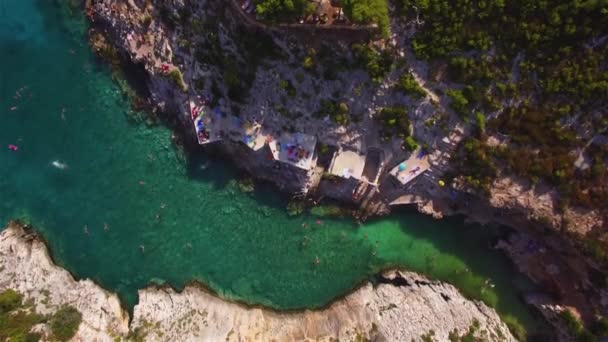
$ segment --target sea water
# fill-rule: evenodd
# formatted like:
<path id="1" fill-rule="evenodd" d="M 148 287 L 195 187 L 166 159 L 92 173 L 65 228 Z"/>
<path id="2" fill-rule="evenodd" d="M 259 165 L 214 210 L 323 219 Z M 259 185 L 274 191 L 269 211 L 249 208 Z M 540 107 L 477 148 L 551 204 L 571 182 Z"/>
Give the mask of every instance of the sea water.
<path id="1" fill-rule="evenodd" d="M 62 1 L 40 0 L 2 0 L 0 4 L 0 220 L 3 224 L 12 218 L 22 218 L 32 223 L 48 242 L 55 261 L 80 278 L 90 278 L 117 294 L 130 308 L 137 302 L 137 290 L 151 283 L 167 283 L 179 289 L 189 281 L 196 280 L 228 299 L 280 309 L 318 308 L 345 294 L 381 270 L 390 267 L 400 267 L 454 284 L 468 297 L 483 300 L 504 315 L 512 316 L 533 331 L 536 322 L 520 297 L 526 280 L 516 272 L 506 258 L 488 245 L 497 232 L 492 229 L 464 224 L 459 219 L 437 220 L 409 211 L 357 225 L 350 219 L 320 218 L 308 213 L 297 216 L 287 215 L 286 201 L 272 189 L 262 185 L 252 193 L 243 192 L 236 181 L 237 175 L 228 164 L 208 159 L 202 152 L 187 155 L 173 144 L 169 128 L 140 121 L 141 114 L 133 112 L 106 68 L 94 58 L 86 41 L 87 22 L 81 12 L 71 13 Z M 8 150 L 9 143 L 18 146 L 18 151 Z"/>

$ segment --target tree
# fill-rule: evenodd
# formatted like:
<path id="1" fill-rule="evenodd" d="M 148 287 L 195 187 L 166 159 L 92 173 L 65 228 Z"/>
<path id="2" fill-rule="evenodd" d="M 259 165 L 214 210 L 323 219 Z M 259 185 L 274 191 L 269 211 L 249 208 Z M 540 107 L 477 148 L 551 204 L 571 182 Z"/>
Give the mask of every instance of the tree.
<path id="1" fill-rule="evenodd" d="M 266 20 L 274 22 L 281 22 L 290 21 L 300 17 L 306 16 L 310 14 L 314 11 L 314 5 L 308 0 L 258 0 L 256 8 L 256 13 Z"/>
<path id="2" fill-rule="evenodd" d="M 388 5 L 386 0 L 343 0 L 344 10 L 345 14 L 352 22 L 362 24 L 377 24 L 381 34 L 384 37 L 388 37 L 389 33 L 389 26 Z"/>

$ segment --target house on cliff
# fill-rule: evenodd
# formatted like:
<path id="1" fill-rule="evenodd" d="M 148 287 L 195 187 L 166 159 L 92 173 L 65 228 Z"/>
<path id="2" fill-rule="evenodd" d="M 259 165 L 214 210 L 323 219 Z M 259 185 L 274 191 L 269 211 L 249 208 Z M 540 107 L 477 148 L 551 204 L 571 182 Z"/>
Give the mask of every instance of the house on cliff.
<path id="1" fill-rule="evenodd" d="M 327 181 L 322 184 L 324 194 L 335 199 L 350 202 L 358 203 L 364 201 L 367 197 L 376 193 L 380 176 L 382 173 L 385 165 L 383 155 L 383 151 L 379 149 L 369 149 L 365 155 L 353 150 L 340 148 L 334 154 L 327 172 L 330 176 Z"/>

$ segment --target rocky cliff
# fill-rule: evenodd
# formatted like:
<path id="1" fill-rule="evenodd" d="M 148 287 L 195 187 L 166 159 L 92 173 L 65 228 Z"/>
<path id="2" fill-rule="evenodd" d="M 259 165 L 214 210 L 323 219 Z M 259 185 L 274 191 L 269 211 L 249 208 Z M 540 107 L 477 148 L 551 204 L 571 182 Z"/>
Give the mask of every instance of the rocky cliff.
<path id="1" fill-rule="evenodd" d="M 89 280 L 75 280 L 66 270 L 54 265 L 43 242 L 35 234 L 13 221 L 0 235 L 0 290 L 15 289 L 32 302 L 39 313 L 52 313 L 64 304 L 72 305 L 82 313 L 83 321 L 73 341 L 108 341 L 125 338 L 143 338 L 148 341 L 289 340 L 359 340 L 363 338 L 396 341 L 409 341 L 432 335 L 435 340 L 447 340 L 450 334 L 462 336 L 471 333 L 489 340 L 510 341 L 514 339 L 495 311 L 481 303 L 467 300 L 451 285 L 427 279 L 414 273 L 393 271 L 382 276 L 378 285 L 367 284 L 323 310 L 283 313 L 260 308 L 253 308 L 223 300 L 196 286 L 188 286 L 180 293 L 168 288 L 147 288 L 139 291 L 139 302 L 134 309 L 134 316 L 130 326 L 128 314 L 121 307 L 117 296 L 109 293 Z"/>
<path id="2" fill-rule="evenodd" d="M 348 37 L 329 37 L 320 34 L 294 35 L 292 31 L 272 30 L 262 24 L 252 25 L 242 19 L 241 12 L 222 0 L 133 0 L 129 1 L 95 0 L 89 2 L 88 12 L 93 24 L 93 47 L 103 56 L 109 46 L 126 60 L 144 69 L 151 105 L 173 113 L 185 123 L 185 132 L 193 132 L 190 117 L 192 104 L 219 108 L 228 116 L 251 122 L 262 121 L 265 132 L 277 136 L 290 130 L 317 136 L 320 151 L 327 147 L 346 148 L 365 154 L 374 149 L 382 149 L 388 171 L 410 154 L 396 137 L 385 140 L 379 115 L 384 107 L 399 106 L 406 107 L 416 141 L 427 146 L 431 166 L 423 175 L 403 186 L 381 171 L 380 185 L 360 194 L 347 185 L 347 181 L 335 181 L 329 178 L 325 167 L 303 175 L 276 169 L 248 151 L 240 141 L 220 144 L 223 154 L 255 177 L 272 182 L 285 192 L 296 193 L 304 186 L 302 193 L 340 200 L 362 208 L 365 215 L 387 213 L 392 205 L 417 205 L 419 211 L 438 217 L 459 213 L 481 223 L 493 222 L 507 225 L 547 243 L 545 254 L 560 262 L 559 273 L 544 267 L 521 267 L 532 279 L 542 279 L 558 285 L 550 287 L 540 284 L 561 304 L 575 307 L 587 321 L 607 312 L 608 302 L 597 301 L 595 293 L 606 292 L 605 282 L 594 275 L 606 272 L 581 251 L 581 244 L 570 243 L 574 238 L 590 234 L 605 224 L 598 211 L 559 207 L 555 190 L 540 183 L 535 185 L 507 174 L 501 175 L 490 185 L 488 197 L 479 196 L 458 181 L 441 186 L 439 181 L 455 170 L 452 166 L 458 145 L 471 134 L 471 125 L 464 124 L 450 108 L 446 91 L 457 86 L 445 80 L 430 80 L 429 63 L 415 59 L 410 47 L 414 27 L 397 16 L 391 19 L 393 36 L 385 42 L 371 42 L 385 46 L 398 60 L 380 79 L 372 79 L 361 65 Z M 411 75 L 425 95 L 418 98 L 405 95 L 397 89 L 397 81 L 404 75 Z M 571 291 L 564 287 L 560 277 L 574 273 L 581 276 Z M 349 120 L 337 120 L 326 113 L 341 106 L 349 111 Z M 316 193 L 308 190 L 308 184 L 319 184 Z M 544 226 L 553 228 L 550 238 Z M 311 175 L 320 176 L 313 183 Z"/>
<path id="3" fill-rule="evenodd" d="M 33 233 L 26 230 L 19 224 L 12 221 L 0 236 L 0 290 L 12 289 L 22 294 L 27 301 L 32 301 L 37 313 L 46 314 L 54 313 L 63 305 L 71 305 L 82 313 L 82 322 L 74 339 L 78 341 L 112 341 L 114 336 L 126 335 L 129 330 L 129 319 L 128 314 L 121 306 L 117 296 L 107 292 L 90 280 L 75 280 L 69 272 L 55 265 L 51 259 L 44 243 Z"/>

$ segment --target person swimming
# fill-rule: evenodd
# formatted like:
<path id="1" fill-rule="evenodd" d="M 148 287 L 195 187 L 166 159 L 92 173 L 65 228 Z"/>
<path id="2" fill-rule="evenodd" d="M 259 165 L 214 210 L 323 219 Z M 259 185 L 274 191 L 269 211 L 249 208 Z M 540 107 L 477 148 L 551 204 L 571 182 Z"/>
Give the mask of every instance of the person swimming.
<path id="1" fill-rule="evenodd" d="M 8 149 L 15 152 L 18 151 L 19 147 L 18 149 L 18 146 L 11 144 L 9 144 L 8 147 Z"/>
<path id="2" fill-rule="evenodd" d="M 62 170 L 66 170 L 69 166 L 65 163 L 62 162 L 58 160 L 56 160 L 51 162 L 51 165 L 56 168 Z"/>

